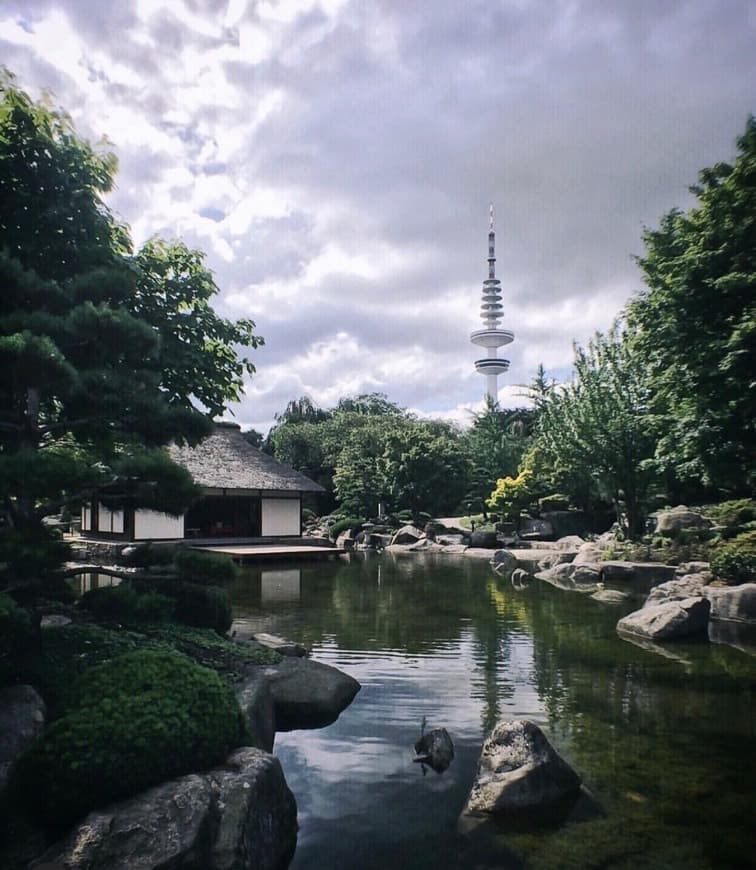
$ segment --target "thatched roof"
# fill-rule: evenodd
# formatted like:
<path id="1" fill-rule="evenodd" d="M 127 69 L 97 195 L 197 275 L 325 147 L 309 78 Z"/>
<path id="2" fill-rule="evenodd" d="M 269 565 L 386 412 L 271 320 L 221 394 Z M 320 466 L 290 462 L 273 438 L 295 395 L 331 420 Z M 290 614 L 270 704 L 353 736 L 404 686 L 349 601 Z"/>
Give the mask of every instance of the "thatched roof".
<path id="1" fill-rule="evenodd" d="M 298 492 L 323 492 L 324 488 L 292 468 L 277 461 L 253 446 L 245 440 L 238 425 L 231 423 L 216 423 L 215 431 L 195 447 L 171 445 L 168 449 L 173 460 L 187 469 L 197 484 L 208 489 L 233 489 Z"/>

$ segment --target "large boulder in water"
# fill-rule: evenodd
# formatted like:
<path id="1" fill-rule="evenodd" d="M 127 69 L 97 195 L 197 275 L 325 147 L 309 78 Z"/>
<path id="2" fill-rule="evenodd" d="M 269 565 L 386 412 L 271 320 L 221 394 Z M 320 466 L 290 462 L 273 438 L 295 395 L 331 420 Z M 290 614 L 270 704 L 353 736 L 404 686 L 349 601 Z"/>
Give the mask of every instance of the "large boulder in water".
<path id="1" fill-rule="evenodd" d="M 628 634 L 654 641 L 667 641 L 682 638 L 707 637 L 707 633 L 710 607 L 709 601 L 701 596 L 678 600 L 674 600 L 646 606 L 620 619 L 616 627 L 619 635 Z"/>
<path id="2" fill-rule="evenodd" d="M 280 663 L 263 667 L 262 671 L 270 689 L 275 711 L 275 726 L 277 731 L 322 727 L 335 721 L 339 715 L 351 702 L 361 687 L 358 681 L 334 667 L 306 658 L 284 658 Z"/>
<path id="3" fill-rule="evenodd" d="M 756 625 L 756 583 L 747 583 L 732 587 L 720 587 L 708 586 L 704 593 L 711 603 L 711 619 Z"/>
<path id="4" fill-rule="evenodd" d="M 462 816 L 485 814 L 504 817 L 511 816 L 520 817 L 524 814 L 536 815 L 577 798 L 581 785 L 580 777 L 559 755 L 550 744 L 538 725 L 529 720 L 500 720 L 483 743 L 476 777 Z"/>

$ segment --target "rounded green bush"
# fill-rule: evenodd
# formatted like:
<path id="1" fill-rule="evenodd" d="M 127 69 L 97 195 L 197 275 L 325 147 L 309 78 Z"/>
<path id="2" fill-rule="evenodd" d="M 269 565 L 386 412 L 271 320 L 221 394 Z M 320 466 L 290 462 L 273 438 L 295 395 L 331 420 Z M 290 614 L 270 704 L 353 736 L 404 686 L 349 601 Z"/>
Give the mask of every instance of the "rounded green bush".
<path id="1" fill-rule="evenodd" d="M 55 722 L 19 757 L 9 785 L 10 793 L 23 809 L 51 830 L 64 829 L 92 809 L 129 796 L 164 781 L 221 763 L 232 749 L 241 743 L 244 733 L 243 718 L 233 691 L 214 671 L 198 665 L 180 654 L 149 650 L 126 654 L 86 671 L 71 689 L 69 711 Z"/>
<path id="2" fill-rule="evenodd" d="M 756 531 L 752 530 L 724 542 L 715 549 L 711 557 L 711 568 L 715 575 L 732 584 L 737 584 L 749 582 L 756 582 Z"/>
<path id="3" fill-rule="evenodd" d="M 235 580 L 238 575 L 238 568 L 230 556 L 220 553 L 213 553 L 184 548 L 180 548 L 175 553 L 174 562 L 179 578 L 186 581 L 207 585 L 222 586 Z"/>

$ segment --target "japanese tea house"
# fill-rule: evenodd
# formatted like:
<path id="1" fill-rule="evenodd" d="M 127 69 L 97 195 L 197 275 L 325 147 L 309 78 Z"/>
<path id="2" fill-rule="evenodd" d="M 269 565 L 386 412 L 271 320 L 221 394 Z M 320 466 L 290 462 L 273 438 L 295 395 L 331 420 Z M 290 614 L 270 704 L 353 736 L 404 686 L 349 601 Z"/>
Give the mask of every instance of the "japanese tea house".
<path id="1" fill-rule="evenodd" d="M 244 438 L 237 424 L 220 422 L 212 434 L 195 447 L 171 445 L 168 449 L 172 459 L 186 468 L 203 491 L 202 497 L 189 508 L 184 515 L 178 517 L 143 509 L 109 507 L 97 498 L 82 508 L 81 529 L 83 535 L 110 540 L 138 541 L 147 540 L 171 540 L 189 538 L 270 538 L 300 536 L 302 531 L 302 494 L 324 492 L 322 487 L 299 472 L 277 461 L 253 446 Z"/>

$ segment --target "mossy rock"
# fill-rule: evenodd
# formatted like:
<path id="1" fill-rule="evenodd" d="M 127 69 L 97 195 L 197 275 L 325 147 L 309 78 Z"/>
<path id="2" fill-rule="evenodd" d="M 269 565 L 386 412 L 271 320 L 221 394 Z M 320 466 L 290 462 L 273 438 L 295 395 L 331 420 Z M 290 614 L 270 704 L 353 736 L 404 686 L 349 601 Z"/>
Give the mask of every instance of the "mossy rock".
<path id="1" fill-rule="evenodd" d="M 198 665 L 179 654 L 153 650 L 132 652 L 90 669 L 73 685 L 68 697 L 69 711 L 51 725 L 19 759 L 9 785 L 10 793 L 20 807 L 50 830 L 60 831 L 91 810 L 189 772 L 206 769 L 222 762 L 233 747 L 240 745 L 244 737 L 244 721 L 232 689 L 213 671 Z"/>

